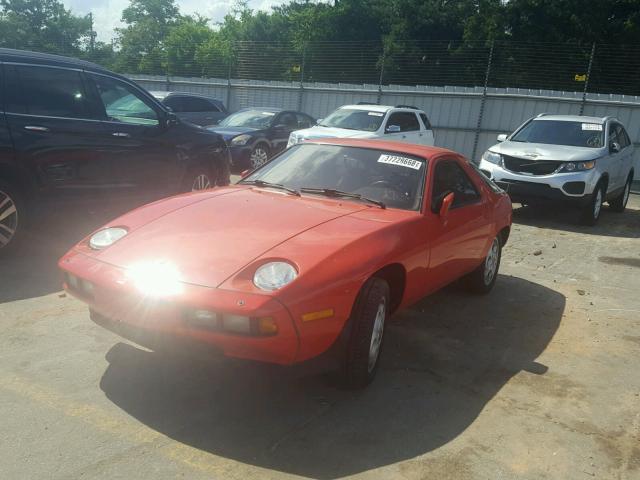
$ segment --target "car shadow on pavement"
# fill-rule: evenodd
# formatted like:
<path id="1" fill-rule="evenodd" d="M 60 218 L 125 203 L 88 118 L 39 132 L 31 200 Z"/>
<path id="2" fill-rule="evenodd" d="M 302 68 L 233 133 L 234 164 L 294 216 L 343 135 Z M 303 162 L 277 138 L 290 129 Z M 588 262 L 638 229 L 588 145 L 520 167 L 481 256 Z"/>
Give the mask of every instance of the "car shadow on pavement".
<path id="1" fill-rule="evenodd" d="M 107 354 L 108 366 L 99 385 L 111 401 L 139 421 L 174 440 L 212 454 L 248 464 L 283 472 L 319 478 L 333 478 L 365 471 L 409 459 L 436 449 L 464 432 L 501 388 L 515 375 L 542 375 L 548 367 L 535 362 L 551 340 L 560 323 L 565 306 L 565 297 L 558 292 L 520 278 L 501 275 L 491 296 L 473 296 L 450 287 L 397 314 L 387 330 L 381 366 L 376 379 L 368 388 L 360 391 L 342 390 L 326 375 L 304 376 L 295 369 L 227 360 L 204 361 L 199 357 L 155 352 L 118 342 Z"/>
<path id="2" fill-rule="evenodd" d="M 567 208 L 556 205 L 546 205 L 519 207 L 519 204 L 513 204 L 513 222 L 519 224 L 554 230 L 568 231 L 577 233 L 625 238 L 640 238 L 640 209 L 629 207 L 622 213 L 613 212 L 605 204 L 598 222 L 596 226 L 588 226 L 580 224 L 580 211 L 573 208 Z"/>

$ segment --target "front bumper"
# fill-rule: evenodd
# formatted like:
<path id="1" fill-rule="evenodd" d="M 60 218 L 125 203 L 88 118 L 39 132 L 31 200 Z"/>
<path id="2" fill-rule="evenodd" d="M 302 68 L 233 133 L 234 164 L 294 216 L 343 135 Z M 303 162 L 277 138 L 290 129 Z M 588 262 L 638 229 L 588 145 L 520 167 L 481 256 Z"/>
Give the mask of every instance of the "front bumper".
<path id="1" fill-rule="evenodd" d="M 235 173 L 236 172 L 241 171 L 251 167 L 250 158 L 252 150 L 252 145 L 238 146 L 233 146 L 229 145 L 229 150 L 231 161 L 231 166 Z"/>
<path id="2" fill-rule="evenodd" d="M 163 334 L 166 338 L 177 337 L 210 345 L 216 350 L 227 356 L 287 365 L 294 363 L 299 347 L 299 337 L 288 309 L 278 301 L 267 295 L 250 294 L 182 283 L 183 289 L 181 293 L 171 298 L 149 298 L 139 294 L 128 278 L 124 269 L 106 263 L 72 250 L 60 260 L 59 265 L 68 280 L 70 274 L 80 280 L 81 288 L 71 285 L 65 280 L 64 289 L 87 304 L 89 308 L 100 317 L 114 323 L 122 322 L 127 328 L 143 332 Z M 211 311 L 224 315 L 235 315 L 254 318 L 272 318 L 279 329 L 276 334 L 269 336 L 246 335 L 212 330 L 199 326 L 193 326 L 187 320 L 186 313 L 195 309 Z M 90 290 L 84 287 L 90 285 Z"/>
<path id="3" fill-rule="evenodd" d="M 597 183 L 597 174 L 596 170 L 568 173 L 556 173 L 549 175 L 525 175 L 511 172 L 496 164 L 481 160 L 478 167 L 489 176 L 495 183 L 506 191 L 514 202 L 525 200 L 542 200 L 561 201 L 580 205 L 587 204 Z"/>

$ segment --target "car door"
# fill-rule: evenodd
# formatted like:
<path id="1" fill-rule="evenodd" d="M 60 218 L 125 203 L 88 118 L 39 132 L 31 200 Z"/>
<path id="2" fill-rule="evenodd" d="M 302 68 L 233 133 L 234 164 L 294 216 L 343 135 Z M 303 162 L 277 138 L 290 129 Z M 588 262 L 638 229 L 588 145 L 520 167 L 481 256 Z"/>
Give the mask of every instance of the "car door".
<path id="1" fill-rule="evenodd" d="M 426 199 L 428 203 L 425 213 L 430 224 L 431 238 L 429 268 L 429 283 L 439 287 L 448 284 L 477 267 L 481 262 L 491 229 L 486 197 L 482 193 L 482 188 L 474 183 L 466 172 L 466 167 L 460 159 L 446 157 L 436 160 L 432 167 L 431 186 Z M 455 198 L 447 215 L 444 219 L 439 216 L 439 208 L 444 197 L 451 191 Z"/>
<path id="2" fill-rule="evenodd" d="M 617 125 L 618 137 L 620 143 L 621 153 L 619 165 L 619 184 L 621 187 L 625 187 L 628 177 L 628 176 L 633 164 L 633 159 L 634 149 L 629 136 L 624 127 L 620 124 Z"/>
<path id="3" fill-rule="evenodd" d="M 419 135 L 420 139 L 420 144 L 424 145 L 433 146 L 435 142 L 433 130 L 430 122 L 427 116 L 424 112 L 419 112 L 419 117 L 421 121 L 424 130 L 421 129 L 421 131 Z"/>
<path id="4" fill-rule="evenodd" d="M 138 197 L 142 200 L 149 200 L 171 193 L 174 186 L 180 152 L 170 134 L 170 127 L 166 123 L 166 113 L 136 86 L 120 79 L 103 74 L 91 72 L 88 76 L 93 93 L 98 100 L 101 111 L 103 133 L 105 141 L 109 145 L 108 154 L 112 166 L 114 187 L 122 195 Z"/>
<path id="5" fill-rule="evenodd" d="M 275 154 L 285 149 L 287 144 L 290 133 L 298 129 L 298 121 L 295 112 L 285 111 L 275 116 L 271 124 L 269 131 L 269 139 L 271 143 L 271 155 Z"/>
<path id="6" fill-rule="evenodd" d="M 53 200 L 72 199 L 82 196 L 96 199 L 100 193 L 108 192 L 112 184 L 113 172 L 108 158 L 105 154 L 106 146 L 103 141 L 101 124 L 92 109 L 82 71 L 77 69 L 38 65 L 10 64 L 3 65 L 5 76 L 5 103 L 6 119 L 10 129 L 17 160 L 35 175 L 40 194 Z"/>
<path id="7" fill-rule="evenodd" d="M 406 111 L 398 111 L 392 113 L 388 116 L 385 128 L 385 140 L 407 143 L 421 144 L 421 131 L 419 119 L 414 112 Z"/>

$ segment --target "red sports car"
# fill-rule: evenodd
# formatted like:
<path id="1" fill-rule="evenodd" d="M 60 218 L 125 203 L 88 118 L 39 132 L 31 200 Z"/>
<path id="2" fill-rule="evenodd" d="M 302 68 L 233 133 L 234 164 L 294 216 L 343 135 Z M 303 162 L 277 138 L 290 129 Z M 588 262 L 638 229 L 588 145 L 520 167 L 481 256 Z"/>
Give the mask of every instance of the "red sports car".
<path id="1" fill-rule="evenodd" d="M 376 372 L 385 325 L 390 314 L 464 276 L 474 291 L 487 293 L 496 281 L 502 248 L 509 235 L 512 214 L 510 198 L 463 157 L 446 149 L 377 141 L 328 139 L 295 145 L 233 186 L 177 196 L 147 205 L 114 220 L 78 244 L 60 260 L 66 290 L 87 303 L 96 318 L 171 338 L 186 337 L 203 342 L 230 356 L 291 365 L 338 348 L 345 380 L 354 387 L 368 384 Z"/>

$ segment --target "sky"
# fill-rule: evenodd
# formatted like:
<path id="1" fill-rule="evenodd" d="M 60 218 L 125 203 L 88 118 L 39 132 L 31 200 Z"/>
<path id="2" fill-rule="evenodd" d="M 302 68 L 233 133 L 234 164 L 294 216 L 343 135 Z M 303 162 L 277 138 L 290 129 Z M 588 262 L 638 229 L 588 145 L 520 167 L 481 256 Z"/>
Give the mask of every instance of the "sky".
<path id="1" fill-rule="evenodd" d="M 94 29 L 97 33 L 98 40 L 108 42 L 114 37 L 114 28 L 121 26 L 120 18 L 122 10 L 128 6 L 130 0 L 62 0 L 66 7 L 77 15 L 84 15 L 92 11 L 94 18 Z M 234 0 L 175 0 L 182 14 L 193 14 L 198 13 L 214 22 L 219 21 L 231 10 L 234 4 Z M 249 0 L 249 7 L 254 10 L 269 10 L 271 6 L 287 3 L 283 0 Z"/>

